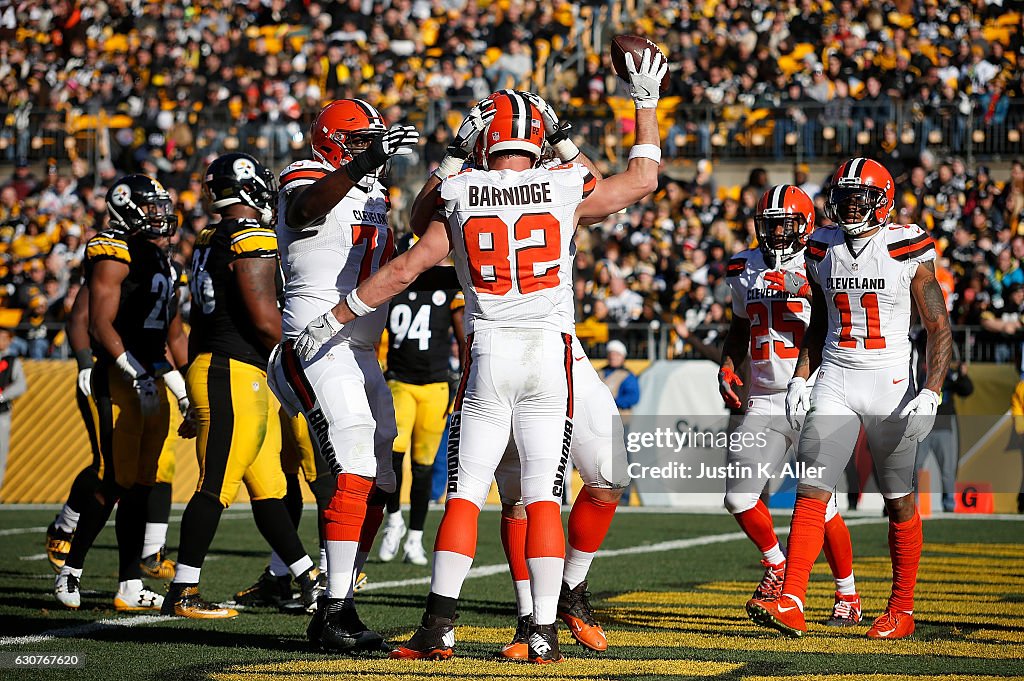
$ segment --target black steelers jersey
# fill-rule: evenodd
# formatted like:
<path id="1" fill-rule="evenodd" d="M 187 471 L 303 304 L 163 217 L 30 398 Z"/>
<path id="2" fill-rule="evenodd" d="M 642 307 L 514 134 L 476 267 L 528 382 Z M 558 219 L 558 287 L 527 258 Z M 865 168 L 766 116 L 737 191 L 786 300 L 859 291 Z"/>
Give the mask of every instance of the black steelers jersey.
<path id="1" fill-rule="evenodd" d="M 190 314 L 189 356 L 191 361 L 201 353 L 215 353 L 263 368 L 267 365 L 269 350 L 261 342 L 239 290 L 236 277 L 231 268 L 232 263 L 248 258 L 278 259 L 276 232 L 262 226 L 255 219 L 226 219 L 205 229 L 195 239 L 189 283 L 192 299 Z M 279 293 L 281 288 L 278 267 L 274 282 Z"/>
<path id="2" fill-rule="evenodd" d="M 169 323 L 176 309 L 173 301 L 178 275 L 172 268 L 170 260 L 165 251 L 153 242 L 140 235 L 126 236 L 114 229 L 99 233 L 89 241 L 86 248 L 85 265 L 86 280 L 90 282 L 97 263 L 108 259 L 128 265 L 129 272 L 121 285 L 120 303 L 113 325 L 127 350 L 152 373 L 165 364 L 165 348 Z M 114 360 L 100 343 L 93 337 L 92 344 L 98 362 L 110 362 Z"/>
<path id="3" fill-rule="evenodd" d="M 388 318 L 388 351 L 387 356 L 388 378 L 415 385 L 443 382 L 447 380 L 451 350 L 452 313 L 464 306 L 464 297 L 460 290 L 407 290 L 394 298 L 391 302 Z"/>

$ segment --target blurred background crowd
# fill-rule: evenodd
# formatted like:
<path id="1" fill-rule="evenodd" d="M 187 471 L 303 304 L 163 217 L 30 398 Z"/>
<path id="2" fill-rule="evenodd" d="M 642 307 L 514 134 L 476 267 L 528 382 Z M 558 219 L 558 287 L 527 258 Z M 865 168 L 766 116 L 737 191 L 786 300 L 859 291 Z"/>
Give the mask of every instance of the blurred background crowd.
<path id="1" fill-rule="evenodd" d="M 414 0 L 189 0 L 173 3 L 137 0 L 0 0 L 0 326 L 17 328 L 16 351 L 31 358 L 66 356 L 63 321 L 76 295 L 85 241 L 104 223 L 104 192 L 119 175 L 140 171 L 158 178 L 173 194 L 182 218 L 175 258 L 187 265 L 193 236 L 206 225 L 200 175 L 214 155 L 237 148 L 254 154 L 275 171 L 307 153 L 306 130 L 323 103 L 339 97 L 361 97 L 378 107 L 388 122 L 410 121 L 425 134 L 420 153 L 398 159 L 389 169 L 398 228 L 405 222 L 409 199 L 436 164 L 468 105 L 502 86 L 539 91 L 573 125 L 580 146 L 608 172 L 620 168 L 632 139 L 632 101 L 610 68 L 606 45 L 616 33 L 644 33 L 670 54 L 671 85 L 659 108 L 666 157 L 660 189 L 647 202 L 580 233 L 577 294 L 581 335 L 597 345 L 618 337 L 634 356 L 681 357 L 711 354 L 731 313 L 723 265 L 733 253 L 750 246 L 755 202 L 770 184 L 792 181 L 817 199 L 834 163 L 850 155 L 867 155 L 884 162 L 898 182 L 895 221 L 919 223 L 933 233 L 942 251 L 943 281 L 961 349 L 979 359 L 1010 361 L 1015 357 L 1024 306 L 1024 167 L 1013 159 L 1024 156 L 1024 35 L 1018 0 L 888 0 L 676 0 L 609 2 Z"/>

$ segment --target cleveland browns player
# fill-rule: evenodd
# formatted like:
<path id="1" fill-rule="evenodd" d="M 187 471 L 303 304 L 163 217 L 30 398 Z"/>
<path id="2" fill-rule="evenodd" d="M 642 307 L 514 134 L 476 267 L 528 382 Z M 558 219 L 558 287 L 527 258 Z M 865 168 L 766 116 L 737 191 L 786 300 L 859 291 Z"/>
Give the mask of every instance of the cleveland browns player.
<path id="1" fill-rule="evenodd" d="M 574 321 L 571 243 L 578 223 L 617 212 L 655 189 L 660 153 L 656 108 L 660 81 L 668 67 L 661 52 L 647 51 L 639 67 L 626 55 L 637 112 L 637 137 L 626 172 L 598 181 L 583 165 L 567 164 L 550 168 L 538 167 L 544 135 L 543 115 L 532 102 L 518 94 L 505 94 L 493 102 L 495 112 L 479 140 L 480 161 L 488 170 L 472 169 L 441 180 L 438 190 L 444 205 L 415 245 L 350 293 L 345 300 L 307 326 L 296 343 L 297 351 L 309 357 L 347 331 L 347 324 L 373 312 L 452 251 L 466 298 L 467 364 L 456 398 L 450 433 L 448 499 L 435 544 L 431 590 L 421 625 L 409 641 L 391 654 L 398 659 L 444 659 L 454 655 L 454 624 L 459 594 L 475 553 L 478 516 L 512 431 L 522 463 L 522 493 L 527 515 L 526 555 L 531 577 L 533 612 L 527 659 L 538 664 L 561 661 L 555 624 L 565 553 L 560 508 L 573 425 L 572 332 Z"/>
<path id="2" fill-rule="evenodd" d="M 277 194 L 273 175 L 250 155 L 232 152 L 214 159 L 207 170 L 203 184 L 212 210 L 222 218 L 197 235 L 192 257 L 192 307 L 187 382 L 197 429 L 197 453 L 201 472 L 197 488 L 183 514 L 177 567 L 162 613 L 200 619 L 230 618 L 238 615 L 235 609 L 212 604 L 202 598 L 199 590 L 200 572 L 223 511 L 234 501 L 240 484 L 245 483 L 258 530 L 282 558 L 301 589 L 305 604 L 311 606 L 317 595 L 317 570 L 303 548 L 283 501 L 287 486 L 280 461 L 281 446 L 280 405 L 268 387 L 265 368 L 270 352 L 280 339 L 277 277 L 278 255 L 273 223 Z"/>
<path id="3" fill-rule="evenodd" d="M 759 446 L 727 451 L 727 463 L 751 471 L 760 471 L 765 464 L 771 475 L 777 475 L 791 448 L 795 448 L 800 435 L 785 418 L 785 388 L 793 371 L 810 315 L 810 302 L 802 297 L 771 289 L 768 285 L 782 273 L 805 273 L 804 259 L 805 247 L 815 227 L 815 209 L 812 200 L 800 189 L 792 185 L 776 185 L 764 193 L 756 206 L 755 223 L 757 247 L 743 251 L 729 261 L 726 278 L 731 289 L 733 316 L 725 338 L 718 385 L 726 406 L 732 410 L 743 407 L 732 387 L 743 384 L 737 372 L 750 354 L 751 386 L 744 419 L 736 431 L 763 435 L 763 439 L 749 438 Z M 762 554 L 763 577 L 753 594 L 754 599 L 772 600 L 779 597 L 787 564 L 774 529 L 773 518 L 765 502 L 771 478 L 758 475 L 752 478 L 730 477 L 726 483 L 725 506 Z M 834 493 L 825 512 L 825 553 L 837 585 L 832 614 L 826 623 L 831 626 L 853 626 L 861 620 L 861 605 L 854 581 L 850 533 L 838 511 Z"/>
<path id="4" fill-rule="evenodd" d="M 281 196 L 277 233 L 285 279 L 283 334 L 286 340 L 271 355 L 269 383 L 290 416 L 304 415 L 316 449 L 330 465 L 337 483 L 331 501 L 323 515 L 328 571 L 328 592 L 320 601 L 306 634 L 315 647 L 337 651 L 381 650 L 384 638 L 367 628 L 356 613 L 353 596 L 355 578 L 367 556 L 383 516 L 385 497 L 396 489 L 391 450 L 396 433 L 393 401 L 374 352 L 385 324 L 387 309 L 383 308 L 352 325 L 319 352 L 301 356 L 295 350 L 294 339 L 388 261 L 395 247 L 388 217 L 390 199 L 379 177 L 388 158 L 416 144 L 420 134 L 411 126 L 395 125 L 387 129 L 378 111 L 360 99 L 342 99 L 327 105 L 314 120 L 310 135 L 314 159 L 294 162 L 281 173 Z"/>
<path id="5" fill-rule="evenodd" d="M 449 398 L 448 376 L 453 332 L 461 352 L 464 339 L 462 321 L 464 310 L 464 297 L 458 289 L 438 289 L 431 291 L 405 291 L 392 300 L 388 318 L 387 378 L 394 402 L 398 435 L 394 442 L 392 457 L 397 489 L 387 499 L 387 515 L 379 550 L 379 558 L 386 563 L 395 557 L 406 530 L 400 508 L 400 491 L 402 482 L 404 457 L 408 453 L 411 458 L 410 513 L 408 535 L 403 547 L 405 562 L 424 566 L 429 562 L 421 540 L 430 500 L 433 464 L 446 427 Z"/>
<path id="6" fill-rule="evenodd" d="M 159 609 L 164 597 L 143 586 L 139 560 L 144 538 L 147 498 L 156 478 L 158 459 L 168 431 L 171 414 L 164 381 L 175 385 L 182 379 L 166 360 L 165 348 L 169 337 L 180 333 L 181 320 L 171 301 L 175 279 L 166 250 L 178 224 L 168 192 L 158 182 L 144 175 L 129 175 L 116 182 L 105 197 L 111 225 L 86 245 L 86 276 L 89 289 L 89 330 L 97 360 L 90 379 L 98 416 L 100 449 L 104 460 L 104 476 L 97 493 L 84 504 L 68 557 L 55 582 L 55 597 L 68 608 L 78 608 L 81 600 L 79 587 L 85 556 L 117 503 L 117 533 L 120 558 L 119 587 L 113 603 L 118 610 L 130 611 Z"/>
<path id="7" fill-rule="evenodd" d="M 863 425 L 888 514 L 893 583 L 887 607 L 867 631 L 868 638 L 898 639 L 914 634 L 914 589 L 923 540 L 921 521 L 912 495 L 916 444 L 931 430 L 953 350 L 950 323 L 943 295 L 934 273 L 934 241 L 919 226 L 890 224 L 894 193 L 893 178 L 880 162 L 858 157 L 840 165 L 828 188 L 826 213 L 836 224 L 818 229 L 808 242 L 806 258 L 807 283 L 797 272 L 777 286 L 792 293 L 808 285 L 812 295 L 811 318 L 787 392 L 787 416 L 795 427 L 802 426 L 797 459 L 823 475 L 819 478 L 805 477 L 799 485 L 788 545 L 787 567 L 781 596 L 776 600 L 751 599 L 747 611 L 756 622 L 796 637 L 807 631 L 803 610 L 811 567 L 822 547 L 827 503 L 851 456 L 858 435 Z M 911 367 L 911 343 L 909 337 L 912 303 L 916 306 L 927 333 L 927 384 L 915 395 Z M 813 388 L 807 385 L 811 370 L 820 367 Z"/>

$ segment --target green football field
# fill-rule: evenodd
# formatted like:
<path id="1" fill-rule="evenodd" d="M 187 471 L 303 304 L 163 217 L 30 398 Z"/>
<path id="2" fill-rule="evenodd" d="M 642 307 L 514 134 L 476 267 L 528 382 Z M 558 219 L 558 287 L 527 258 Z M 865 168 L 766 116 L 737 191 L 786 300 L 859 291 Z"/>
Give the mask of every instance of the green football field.
<path id="1" fill-rule="evenodd" d="M 375 657 L 331 656 L 310 652 L 304 637 L 306 618 L 248 609 L 234 621 L 193 621 L 149 615 L 117 615 L 111 606 L 117 568 L 113 528 L 106 528 L 90 556 L 83 579 L 83 607 L 77 612 L 63 611 L 51 595 L 53 576 L 43 554 L 44 530 L 54 511 L 0 509 L 0 660 L 15 652 L 84 654 L 84 668 L 72 671 L 0 670 L 0 679 L 24 678 L 221 680 L 376 679 L 386 680 L 563 678 L 568 679 L 870 679 L 940 678 L 953 681 L 1024 676 L 1024 524 L 1013 518 L 927 520 L 916 607 L 917 634 L 904 641 L 871 641 L 863 637 L 868 625 L 838 632 L 812 623 L 810 634 L 799 640 L 785 639 L 751 624 L 742 608 L 761 572 L 756 553 L 726 513 L 710 515 L 626 512 L 620 514 L 589 578 L 597 615 L 607 631 L 611 648 L 604 654 L 587 653 L 562 632 L 564 664 L 541 667 L 496 661 L 495 652 L 511 636 L 514 619 L 511 588 L 498 535 L 498 513 L 483 513 L 476 567 L 464 589 L 457 632 L 457 659 L 446 662 L 398 662 Z M 420 620 L 430 568 L 372 562 L 366 567 L 371 583 L 358 597 L 362 618 L 394 641 L 403 641 Z M 226 599 L 260 575 L 268 553 L 244 505 L 228 510 L 203 573 L 203 594 L 211 600 Z M 889 590 L 889 563 L 884 519 L 861 516 L 850 520 L 858 582 L 867 621 L 879 614 Z M 825 564 L 818 562 L 809 596 L 809 620 L 822 621 L 831 607 L 833 586 Z M 301 530 L 307 548 L 315 547 L 314 515 L 307 509 Z M 172 556 L 179 526 L 172 520 L 169 542 Z M 440 514 L 432 511 L 426 535 L 432 535 Z"/>

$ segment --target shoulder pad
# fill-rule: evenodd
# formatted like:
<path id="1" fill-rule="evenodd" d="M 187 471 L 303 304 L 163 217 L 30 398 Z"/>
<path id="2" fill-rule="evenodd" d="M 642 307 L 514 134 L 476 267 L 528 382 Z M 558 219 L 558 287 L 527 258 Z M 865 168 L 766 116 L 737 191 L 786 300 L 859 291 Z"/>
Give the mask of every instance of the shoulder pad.
<path id="1" fill-rule="evenodd" d="M 87 243 L 85 256 L 87 260 L 95 261 L 108 259 L 130 264 L 131 258 L 129 247 L 127 243 L 120 235 L 113 232 L 106 231 L 96 235 Z"/>
<path id="2" fill-rule="evenodd" d="M 747 258 L 741 255 L 731 258 L 728 262 L 726 272 L 727 277 L 733 277 L 741 275 L 746 269 Z"/>
<path id="3" fill-rule="evenodd" d="M 886 244 L 890 257 L 900 262 L 911 260 L 924 261 L 934 259 L 935 255 L 934 241 L 925 230 L 916 225 L 897 225 L 887 227 Z"/>
<path id="4" fill-rule="evenodd" d="M 318 161 L 310 160 L 301 160 L 292 163 L 283 170 L 280 176 L 279 184 L 281 191 L 288 192 L 298 187 L 313 183 L 333 171 L 330 167 Z"/>
<path id="5" fill-rule="evenodd" d="M 230 250 L 233 258 L 256 257 L 274 257 L 278 250 L 276 233 L 272 230 L 264 227 L 254 220 L 239 220 L 233 227 L 230 236 Z"/>

